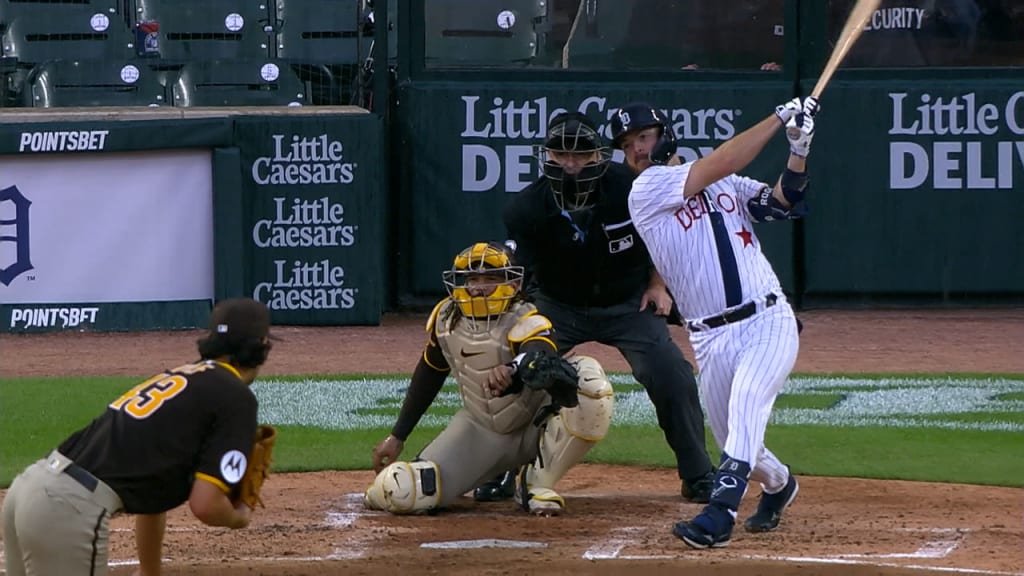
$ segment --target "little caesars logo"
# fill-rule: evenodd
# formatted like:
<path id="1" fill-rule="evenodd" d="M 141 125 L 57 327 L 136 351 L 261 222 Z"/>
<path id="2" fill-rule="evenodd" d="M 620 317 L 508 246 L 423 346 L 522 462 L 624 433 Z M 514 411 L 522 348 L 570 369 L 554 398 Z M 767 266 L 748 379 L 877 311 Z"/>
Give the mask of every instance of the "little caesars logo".
<path id="1" fill-rule="evenodd" d="M 340 203 L 332 203 L 327 196 L 316 200 L 292 199 L 288 207 L 286 198 L 274 197 L 275 213 L 273 218 L 258 220 L 252 231 L 253 244 L 261 248 L 276 247 L 341 247 L 352 246 L 355 242 L 355 236 L 358 226 L 344 224 L 344 206 Z"/>
<path id="2" fill-rule="evenodd" d="M 927 183 L 934 189 L 966 189 L 981 190 L 1014 188 L 1014 167 L 1024 167 L 1024 120 L 1024 91 L 1014 93 L 1004 101 L 982 102 L 972 93 L 949 97 L 922 94 L 915 100 L 908 100 L 908 93 L 890 93 L 892 112 L 889 136 L 923 136 L 919 142 L 904 140 L 890 140 L 890 189 L 915 189 Z M 1018 139 L 1000 140 L 981 136 L 996 136 L 1001 130 L 1007 130 Z"/>
<path id="3" fill-rule="evenodd" d="M 343 267 L 334 265 L 327 258 L 317 262 L 305 262 L 297 259 L 290 264 L 285 260 L 274 260 L 275 277 L 273 281 L 257 283 L 253 293 L 253 298 L 266 304 L 271 310 L 350 309 L 355 305 L 358 289 L 345 287 L 345 273 Z"/>
<path id="4" fill-rule="evenodd" d="M 272 136 L 274 147 L 274 156 L 256 158 L 251 167 L 252 178 L 259 185 L 337 184 L 347 184 L 352 182 L 357 164 L 343 162 L 343 142 L 329 140 L 326 134 L 308 138 L 296 134 L 287 139 L 284 135 L 276 134 Z"/>
<path id="5" fill-rule="evenodd" d="M 462 147 L 462 188 L 464 192 L 478 192 L 492 190 L 502 182 L 505 192 L 519 192 L 540 175 L 540 165 L 536 157 L 536 142 L 525 144 L 511 144 L 500 141 L 541 139 L 545 136 L 548 122 L 556 115 L 567 110 L 563 108 L 549 108 L 548 97 L 519 101 L 494 97 L 489 108 L 476 96 L 462 96 L 465 112 L 464 128 L 460 135 L 464 140 Z M 735 118 L 740 114 L 740 110 L 712 108 L 693 110 L 678 108 L 663 111 L 672 123 L 672 128 L 681 140 L 712 141 L 725 141 L 735 134 Z M 583 99 L 575 109 L 595 119 L 602 116 L 609 121 L 616 107 L 610 107 L 605 97 L 592 96 Z M 684 162 L 694 160 L 713 151 L 713 146 L 680 146 L 677 151 Z M 597 126 L 604 139 L 611 140 L 610 121 Z M 483 139 L 488 143 L 467 143 L 471 139 Z"/>

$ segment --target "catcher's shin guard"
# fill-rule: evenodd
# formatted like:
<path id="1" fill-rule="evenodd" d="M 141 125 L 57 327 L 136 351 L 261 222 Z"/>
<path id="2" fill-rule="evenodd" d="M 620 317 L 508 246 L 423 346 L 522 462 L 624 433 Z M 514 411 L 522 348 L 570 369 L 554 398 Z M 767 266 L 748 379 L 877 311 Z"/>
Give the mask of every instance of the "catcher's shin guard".
<path id="1" fill-rule="evenodd" d="M 579 356 L 568 359 L 579 372 L 579 405 L 572 408 L 562 408 L 559 413 L 550 417 L 542 424 L 543 430 L 539 439 L 538 459 L 522 468 L 519 475 L 516 499 L 528 512 L 540 515 L 558 515 L 565 507 L 564 499 L 554 491 L 554 486 L 568 471 L 571 467 L 580 462 L 588 451 L 606 435 L 611 421 L 614 405 L 614 400 L 612 387 L 599 363 L 591 357 Z"/>
<path id="2" fill-rule="evenodd" d="M 436 464 L 429 461 L 408 462 L 400 461 L 391 464 L 380 472 L 365 493 L 364 504 L 368 509 L 384 510 L 395 514 L 411 514 L 431 511 L 437 507 L 441 494 L 440 473 Z"/>

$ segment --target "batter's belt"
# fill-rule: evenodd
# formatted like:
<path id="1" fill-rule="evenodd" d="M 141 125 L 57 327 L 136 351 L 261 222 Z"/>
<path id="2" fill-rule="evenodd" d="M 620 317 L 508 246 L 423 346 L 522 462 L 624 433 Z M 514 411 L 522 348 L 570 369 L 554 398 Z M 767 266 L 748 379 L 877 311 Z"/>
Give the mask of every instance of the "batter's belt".
<path id="1" fill-rule="evenodd" d="M 758 312 L 758 303 L 755 299 L 743 305 L 728 312 L 715 316 L 708 317 L 700 320 L 689 322 L 688 326 L 690 330 L 695 332 L 717 328 L 725 325 L 739 322 L 752 316 Z M 764 299 L 763 310 L 775 305 L 779 298 L 775 293 L 769 293 Z"/>

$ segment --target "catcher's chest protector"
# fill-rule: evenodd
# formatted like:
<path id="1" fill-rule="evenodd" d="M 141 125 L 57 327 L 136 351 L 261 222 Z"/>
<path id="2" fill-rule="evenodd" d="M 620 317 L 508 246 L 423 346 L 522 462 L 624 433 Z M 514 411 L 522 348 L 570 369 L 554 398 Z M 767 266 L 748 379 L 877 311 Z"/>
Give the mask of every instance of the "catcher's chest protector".
<path id="1" fill-rule="evenodd" d="M 517 302 L 486 331 L 475 332 L 471 330 L 471 323 L 460 318 L 451 329 L 442 321 L 435 328 L 439 344 L 452 369 L 452 374 L 458 383 L 464 407 L 478 423 L 499 433 L 509 433 L 530 424 L 535 413 L 546 400 L 546 392 L 525 390 L 520 394 L 491 398 L 486 391 L 484 384 L 488 373 L 493 367 L 510 362 L 513 358 L 508 338 L 509 331 L 522 319 L 536 311 L 532 304 Z"/>

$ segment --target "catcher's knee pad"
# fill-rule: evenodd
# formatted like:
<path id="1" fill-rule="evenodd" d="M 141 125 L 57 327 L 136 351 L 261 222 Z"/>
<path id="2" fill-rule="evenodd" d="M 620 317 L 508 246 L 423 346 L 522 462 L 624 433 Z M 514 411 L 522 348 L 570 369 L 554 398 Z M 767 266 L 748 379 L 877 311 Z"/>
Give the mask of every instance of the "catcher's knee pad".
<path id="1" fill-rule="evenodd" d="M 570 468 L 581 461 L 589 450 L 606 435 L 610 425 L 614 407 L 614 399 L 612 387 L 599 363 L 591 357 L 579 356 L 570 359 L 579 374 L 579 404 L 572 408 L 563 408 L 544 422 L 543 431 L 539 438 L 538 456 L 535 461 L 523 467 L 520 473 L 517 498 L 524 508 L 535 514 L 558 514 L 565 506 L 563 498 L 553 490 L 556 483 L 567 473 Z"/>
<path id="2" fill-rule="evenodd" d="M 430 511 L 436 508 L 440 500 L 440 473 L 436 464 L 429 461 L 408 462 L 400 461 L 389 465 L 379 473 L 364 495 L 364 503 L 367 508 L 387 511 L 396 514 L 411 514 Z"/>
<path id="3" fill-rule="evenodd" d="M 579 374 L 578 384 L 579 405 L 570 409 L 563 408 L 560 412 L 566 430 L 575 437 L 596 442 L 605 436 L 610 426 L 614 407 L 614 399 L 612 386 L 600 364 L 593 358 L 586 356 L 579 356 L 569 359 Z"/>

